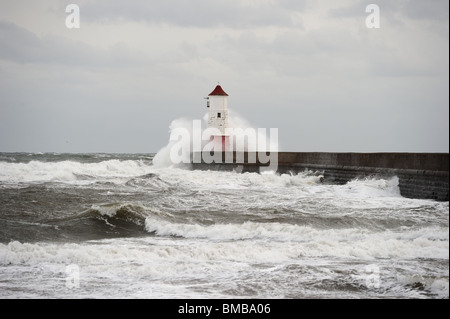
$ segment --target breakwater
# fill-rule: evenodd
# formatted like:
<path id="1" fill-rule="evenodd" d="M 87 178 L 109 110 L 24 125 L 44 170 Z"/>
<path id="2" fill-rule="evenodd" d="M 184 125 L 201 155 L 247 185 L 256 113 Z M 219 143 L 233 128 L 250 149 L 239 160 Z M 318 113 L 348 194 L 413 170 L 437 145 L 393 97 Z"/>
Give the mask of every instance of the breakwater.
<path id="1" fill-rule="evenodd" d="M 440 201 L 449 201 L 449 153 L 337 153 L 315 152 L 278 152 L 270 154 L 271 159 L 277 158 L 276 168 L 278 173 L 291 173 L 295 174 L 307 170 L 317 172 L 323 175 L 325 183 L 344 184 L 353 179 L 358 178 L 375 177 L 386 178 L 395 176 L 399 177 L 399 187 L 402 196 L 410 198 L 427 199 L 432 199 Z M 214 161 L 204 161 L 204 154 L 196 153 L 192 154 L 191 169 L 214 170 L 236 170 L 240 172 L 258 172 L 263 168 L 269 166 L 269 162 L 260 160 L 257 154 L 245 152 L 241 153 L 233 152 L 225 152 L 215 157 Z"/>

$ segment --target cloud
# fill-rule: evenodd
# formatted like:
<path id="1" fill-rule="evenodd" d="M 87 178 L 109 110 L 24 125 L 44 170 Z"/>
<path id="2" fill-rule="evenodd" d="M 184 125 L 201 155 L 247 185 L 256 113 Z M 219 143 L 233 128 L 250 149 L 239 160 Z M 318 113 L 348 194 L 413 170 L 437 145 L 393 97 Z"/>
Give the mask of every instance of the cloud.
<path id="1" fill-rule="evenodd" d="M 380 16 L 383 22 L 387 22 L 392 25 L 401 24 L 405 25 L 413 23 L 427 23 L 436 24 L 442 27 L 442 22 L 448 21 L 449 17 L 449 1 L 445 0 L 432 0 L 428 1 L 416 0 L 398 0 L 394 1 L 388 0 L 380 0 L 376 1 L 370 0 L 358 0 L 338 7 L 329 9 L 327 14 L 331 17 L 346 18 L 359 18 L 368 15 L 365 10 L 369 4 L 376 4 L 380 9 Z"/>
<path id="2" fill-rule="evenodd" d="M 430 0 L 426 1 L 414 0 L 404 0 L 402 8 L 407 16 L 412 19 L 426 20 L 437 21 L 445 21 L 449 19 L 449 1 L 445 0 Z"/>
<path id="3" fill-rule="evenodd" d="M 172 1 L 154 1 L 138 0 L 130 2 L 126 1 L 115 1 L 100 0 L 93 2 L 80 2 L 80 8 L 84 18 L 91 22 L 117 23 L 121 21 L 134 21 L 155 24 L 169 24 L 186 27 L 220 27 L 243 28 L 272 25 L 285 26 L 291 25 L 290 13 L 289 8 L 293 7 L 293 1 L 282 1 L 286 7 L 281 6 L 275 1 L 258 1 L 224 0 L 210 1 L 206 0 Z M 301 8 L 304 1 L 298 1 L 297 7 Z"/>
<path id="4" fill-rule="evenodd" d="M 106 49 L 93 46 L 80 41 L 53 35 L 47 35 L 40 37 L 28 30 L 13 23 L 9 22 L 0 21 L 0 59 L 22 63 L 40 63 L 56 65 L 94 67 L 112 67 L 135 66 L 147 59 L 140 52 L 132 51 L 123 43 L 118 42 Z"/>
<path id="5" fill-rule="evenodd" d="M 449 6 L 441 1 L 426 2 L 431 6 L 426 8 L 417 2 L 380 0 L 382 28 L 374 30 L 365 27 L 365 1 L 298 1 L 294 0 L 266 1 L 208 1 L 204 0 L 180 1 L 80 1 L 81 29 L 68 31 L 64 26 L 66 1 L 47 0 L 43 6 L 33 2 L 32 15 L 26 1 L 1 1 L 6 3 L 0 15 L 0 150 L 103 151 L 156 151 L 167 142 L 168 124 L 175 118 L 185 116 L 199 119 L 205 110 L 204 98 L 219 80 L 229 95 L 229 107 L 258 127 L 279 127 L 280 145 L 287 150 L 348 151 L 395 151 L 448 150 L 448 38 L 443 37 L 448 30 L 448 15 L 439 12 Z"/>
<path id="6" fill-rule="evenodd" d="M 35 61 L 39 59 L 36 55 L 40 56 L 41 44 L 37 36 L 27 30 L 12 23 L 7 23 L 0 21 L 0 58 L 17 62 L 22 63 Z"/>

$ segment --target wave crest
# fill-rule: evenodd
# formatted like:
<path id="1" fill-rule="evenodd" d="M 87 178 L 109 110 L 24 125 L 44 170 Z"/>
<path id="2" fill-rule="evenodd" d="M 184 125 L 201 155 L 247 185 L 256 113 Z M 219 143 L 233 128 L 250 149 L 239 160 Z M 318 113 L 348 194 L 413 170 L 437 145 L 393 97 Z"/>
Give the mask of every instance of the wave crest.
<path id="1" fill-rule="evenodd" d="M 95 163 L 83 163 L 72 161 L 49 162 L 31 161 L 28 163 L 16 163 L 0 162 L 0 182 L 7 182 L 11 183 L 18 182 L 50 182 L 48 181 L 71 182 L 81 180 L 101 179 L 110 178 L 123 178 L 148 174 L 151 167 L 150 165 L 141 160 L 124 160 L 112 159 Z"/>
<path id="2" fill-rule="evenodd" d="M 169 236 L 193 239 L 206 239 L 216 241 L 257 240 L 271 242 L 300 243 L 302 248 L 298 254 L 305 256 L 327 256 L 373 258 L 382 258 L 401 257 L 408 258 L 427 257 L 448 259 L 448 228 L 434 227 L 406 232 L 387 231 L 381 232 L 375 232 L 367 230 L 350 228 L 346 229 L 316 229 L 312 227 L 283 223 L 265 223 L 245 222 L 241 224 L 218 224 L 208 225 L 175 223 L 163 220 L 152 216 L 145 219 L 145 230 L 158 236 Z"/>

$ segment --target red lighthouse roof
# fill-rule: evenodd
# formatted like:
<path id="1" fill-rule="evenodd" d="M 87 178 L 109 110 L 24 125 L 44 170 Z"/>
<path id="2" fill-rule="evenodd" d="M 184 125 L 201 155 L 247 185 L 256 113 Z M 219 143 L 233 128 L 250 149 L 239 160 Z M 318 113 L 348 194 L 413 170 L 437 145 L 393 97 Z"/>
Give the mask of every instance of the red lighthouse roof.
<path id="1" fill-rule="evenodd" d="M 215 89 L 208 95 L 211 96 L 228 96 L 228 94 L 222 89 L 220 85 L 217 85 Z"/>

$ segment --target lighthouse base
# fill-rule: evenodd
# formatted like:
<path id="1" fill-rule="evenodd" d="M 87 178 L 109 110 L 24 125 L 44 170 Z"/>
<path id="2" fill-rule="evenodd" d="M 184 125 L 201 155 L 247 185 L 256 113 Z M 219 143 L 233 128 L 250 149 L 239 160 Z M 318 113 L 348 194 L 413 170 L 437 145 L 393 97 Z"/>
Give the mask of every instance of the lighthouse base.
<path id="1" fill-rule="evenodd" d="M 225 151 L 229 151 L 230 149 L 229 136 L 223 135 L 214 135 L 209 139 L 212 141 L 214 141 L 214 149 L 216 150 Z"/>

